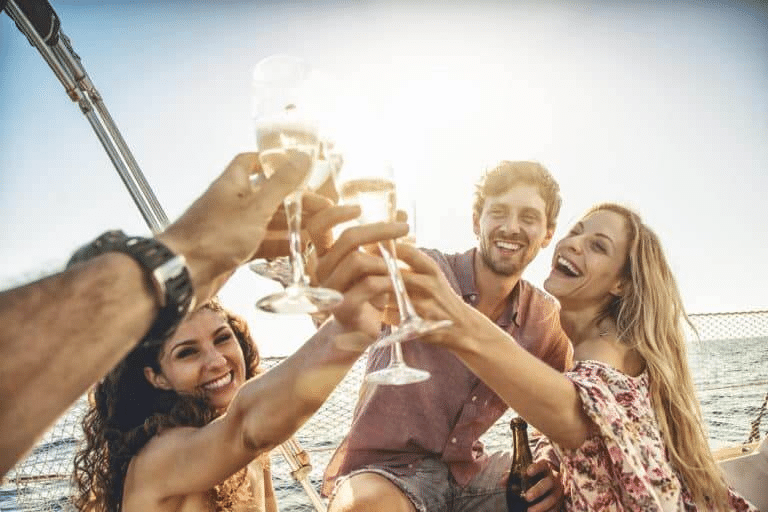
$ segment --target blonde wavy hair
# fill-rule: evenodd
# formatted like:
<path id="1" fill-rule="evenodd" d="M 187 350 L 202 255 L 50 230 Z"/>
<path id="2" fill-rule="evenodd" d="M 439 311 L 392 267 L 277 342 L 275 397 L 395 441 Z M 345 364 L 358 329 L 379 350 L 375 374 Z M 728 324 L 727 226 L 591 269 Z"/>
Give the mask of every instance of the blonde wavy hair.
<path id="1" fill-rule="evenodd" d="M 670 458 L 696 503 L 702 508 L 710 510 L 730 510 L 727 485 L 710 449 L 700 407 L 687 361 L 686 340 L 683 328 L 685 322 L 695 331 L 684 309 L 676 281 L 665 257 L 658 236 L 645 224 L 637 213 L 621 205 L 607 203 L 594 206 L 586 214 L 608 210 L 624 217 L 628 232 L 629 246 L 628 256 L 623 272 L 626 284 L 623 295 L 614 299 L 603 311 L 602 318 L 610 317 L 615 320 L 620 340 L 636 349 L 644 359 L 649 377 L 651 402 Z"/>

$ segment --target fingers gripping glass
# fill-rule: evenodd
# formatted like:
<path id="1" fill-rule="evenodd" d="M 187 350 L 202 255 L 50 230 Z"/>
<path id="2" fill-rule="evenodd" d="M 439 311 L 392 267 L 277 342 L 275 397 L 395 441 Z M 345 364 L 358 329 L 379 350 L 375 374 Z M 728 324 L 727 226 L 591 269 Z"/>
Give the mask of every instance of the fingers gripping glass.
<path id="1" fill-rule="evenodd" d="M 317 192 L 328 197 L 337 202 L 338 196 L 337 177 L 343 163 L 343 156 L 334 147 L 334 142 L 325 139 L 321 141 L 320 148 L 324 153 L 323 158 L 318 158 L 318 164 L 329 166 L 330 176 Z M 254 261 L 249 264 L 249 268 L 258 275 L 278 282 L 284 287 L 288 287 L 292 280 L 292 270 L 289 256 L 280 256 L 272 259 Z M 259 183 L 263 178 L 263 173 L 251 178 L 254 183 Z M 334 230 L 334 239 L 343 229 L 336 226 Z M 312 250 L 309 246 L 304 254 L 304 263 L 307 264 L 306 254 Z"/>
<path id="2" fill-rule="evenodd" d="M 284 206 L 288 222 L 290 257 L 290 279 L 284 291 L 261 298 L 255 305 L 262 310 L 277 313 L 311 313 L 328 310 L 342 301 L 341 293 L 331 289 L 310 287 L 303 263 L 300 234 L 303 191 L 315 189 L 327 179 L 329 170 L 327 165 L 317 165 L 318 137 L 318 127 L 312 116 L 312 96 L 309 66 L 302 59 L 288 56 L 273 56 L 260 61 L 254 70 L 254 113 L 257 147 L 264 174 L 268 177 L 288 166 L 305 169 L 306 176 L 302 184 L 284 200 Z"/>
<path id="3" fill-rule="evenodd" d="M 404 360 L 401 343 L 418 337 L 434 330 L 450 326 L 450 320 L 432 321 L 423 319 L 416 312 L 409 298 L 397 263 L 394 240 L 389 240 L 378 244 L 379 249 L 387 265 L 394 291 L 400 317 L 400 324 L 392 327 L 392 331 L 378 342 L 381 344 L 391 344 L 391 362 L 386 368 L 367 374 L 366 380 L 373 383 L 399 385 L 426 380 L 431 375 L 427 371 L 409 367 Z M 360 175 L 354 177 L 355 171 L 351 170 L 343 179 L 340 189 L 341 200 L 347 204 L 356 204 L 360 206 L 361 214 L 358 220 L 360 224 L 394 221 L 396 216 L 396 195 L 391 166 L 385 165 L 378 167 L 374 165 L 364 169 Z"/>

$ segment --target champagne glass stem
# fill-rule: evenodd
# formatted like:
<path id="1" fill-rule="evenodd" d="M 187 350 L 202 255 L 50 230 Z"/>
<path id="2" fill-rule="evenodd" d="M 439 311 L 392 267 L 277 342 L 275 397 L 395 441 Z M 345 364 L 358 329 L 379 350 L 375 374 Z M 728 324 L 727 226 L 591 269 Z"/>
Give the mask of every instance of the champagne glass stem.
<path id="1" fill-rule="evenodd" d="M 395 245 L 392 239 L 387 241 L 378 243 L 379 248 L 388 267 L 400 315 L 400 322 L 401 324 L 409 321 L 415 317 L 416 313 L 413 305 L 407 293 L 401 273 L 397 263 Z"/>
<path id="2" fill-rule="evenodd" d="M 289 288 L 309 287 L 309 280 L 305 273 L 301 245 L 302 191 L 296 191 L 288 196 L 284 201 L 289 231 L 289 245 L 291 261 L 292 277 L 292 281 Z"/>
<path id="3" fill-rule="evenodd" d="M 392 344 L 391 354 L 394 365 L 401 366 L 405 366 L 404 356 L 403 355 L 402 346 L 400 342 L 397 342 Z"/>

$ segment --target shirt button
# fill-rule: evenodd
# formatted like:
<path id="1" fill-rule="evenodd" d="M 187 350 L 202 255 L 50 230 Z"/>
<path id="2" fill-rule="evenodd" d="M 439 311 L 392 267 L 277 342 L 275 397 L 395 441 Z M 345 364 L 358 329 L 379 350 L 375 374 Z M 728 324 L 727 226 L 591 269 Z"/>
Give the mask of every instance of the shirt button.
<path id="1" fill-rule="evenodd" d="M 457 443 L 457 439 L 455 437 L 451 439 L 451 442 L 452 444 L 456 444 Z"/>
<path id="2" fill-rule="evenodd" d="M 472 396 L 471 400 L 473 401 L 471 402 L 475 402 L 477 400 L 477 396 Z"/>

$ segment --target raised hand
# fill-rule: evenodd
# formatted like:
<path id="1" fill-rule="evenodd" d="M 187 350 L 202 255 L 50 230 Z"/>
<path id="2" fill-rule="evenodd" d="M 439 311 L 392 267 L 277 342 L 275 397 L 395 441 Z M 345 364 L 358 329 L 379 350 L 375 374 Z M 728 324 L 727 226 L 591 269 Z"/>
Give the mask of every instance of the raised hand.
<path id="1" fill-rule="evenodd" d="M 350 227 L 330 246 L 324 244 L 328 233 L 333 226 L 356 218 L 360 212 L 358 206 L 335 206 L 323 210 L 307 222 L 307 229 L 317 248 L 317 261 L 315 267 L 315 277 L 322 286 L 336 289 L 344 294 L 343 302 L 333 310 L 333 315 L 346 329 L 363 332 L 373 340 L 380 334 L 383 308 L 386 302 L 380 299 L 392 289 L 385 262 L 381 257 L 358 249 L 362 246 L 402 236 L 409 230 L 406 223 L 381 223 Z"/>
<path id="2" fill-rule="evenodd" d="M 284 207 L 281 203 L 268 225 L 264 240 L 258 249 L 255 258 L 265 258 L 270 259 L 289 255 L 289 247 L 287 221 Z M 309 243 L 310 237 L 306 229 L 307 223 L 320 211 L 334 205 L 333 201 L 323 194 L 308 192 L 303 192 L 302 197 L 302 230 L 301 239 L 305 244 L 303 248 Z M 315 242 L 315 247 L 329 247 L 333 242 L 332 233 L 328 231 Z"/>
<path id="3" fill-rule="evenodd" d="M 174 251 L 185 256 L 195 288 L 198 305 L 213 296 L 237 267 L 254 258 L 267 233 L 267 228 L 276 210 L 286 196 L 294 191 L 304 180 L 306 172 L 302 165 L 295 165 L 289 158 L 283 161 L 280 172 L 274 173 L 271 177 L 257 180 L 251 178 L 261 173 L 257 153 L 243 153 L 236 156 L 224 171 L 178 220 L 157 237 Z"/>
<path id="4" fill-rule="evenodd" d="M 424 338 L 427 341 L 458 349 L 465 348 L 460 345 L 469 341 L 480 327 L 499 329 L 494 324 L 478 311 L 467 304 L 455 292 L 434 260 L 413 246 L 406 244 L 398 244 L 397 249 L 398 258 L 407 264 L 411 270 L 403 270 L 403 278 L 415 308 L 422 317 L 432 320 L 451 320 L 453 325 L 435 332 Z"/>

